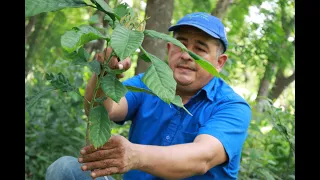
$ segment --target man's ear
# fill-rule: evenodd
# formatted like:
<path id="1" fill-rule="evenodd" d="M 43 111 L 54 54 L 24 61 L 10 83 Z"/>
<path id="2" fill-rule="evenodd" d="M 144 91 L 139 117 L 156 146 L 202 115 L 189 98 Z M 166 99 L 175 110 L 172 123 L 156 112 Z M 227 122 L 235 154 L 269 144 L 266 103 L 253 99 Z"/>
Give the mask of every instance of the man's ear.
<path id="1" fill-rule="evenodd" d="M 222 54 L 218 57 L 217 66 L 216 67 L 218 72 L 220 72 L 224 66 L 228 58 L 226 54 Z"/>
<path id="2" fill-rule="evenodd" d="M 169 51 L 172 47 L 173 44 L 170 42 L 168 42 L 167 45 L 167 49 L 168 53 Z"/>

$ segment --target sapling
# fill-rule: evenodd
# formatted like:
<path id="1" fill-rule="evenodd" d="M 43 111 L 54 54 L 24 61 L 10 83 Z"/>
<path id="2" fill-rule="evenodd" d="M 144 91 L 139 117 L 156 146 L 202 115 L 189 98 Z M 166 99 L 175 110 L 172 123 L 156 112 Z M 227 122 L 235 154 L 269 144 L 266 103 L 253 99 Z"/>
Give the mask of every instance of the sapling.
<path id="1" fill-rule="evenodd" d="M 221 77 L 212 64 L 186 48 L 182 43 L 169 35 L 152 30 L 145 29 L 146 19 L 140 20 L 137 14 L 125 3 L 121 3 L 112 9 L 104 0 L 92 0 L 88 2 L 80 0 L 26 0 L 26 18 L 44 12 L 56 11 L 65 8 L 78 8 L 86 6 L 96 9 L 105 13 L 104 20 L 108 21 L 109 27 L 112 29 L 105 35 L 95 28 L 89 25 L 81 25 L 65 32 L 61 39 L 61 45 L 65 52 L 68 58 L 72 60 L 71 63 L 75 64 L 88 66 L 97 76 L 96 86 L 93 93 L 93 97 L 91 101 L 86 100 L 90 105 L 88 111 L 88 115 L 86 120 L 87 124 L 86 143 L 91 144 L 96 148 L 100 147 L 106 143 L 111 135 L 111 124 L 108 113 L 102 102 L 108 98 L 118 103 L 123 96 L 129 91 L 148 93 L 157 96 L 170 106 L 173 104 L 184 109 L 189 115 L 193 115 L 184 107 L 180 96 L 175 95 L 176 91 L 176 82 L 173 77 L 173 72 L 166 63 L 155 56 L 147 52 L 141 45 L 145 36 L 161 39 L 170 42 L 179 47 L 184 51 L 188 52 L 193 59 L 203 68 L 216 77 Z M 108 65 L 112 56 L 117 56 L 120 62 L 136 53 L 137 48 L 143 53 L 141 57 L 144 61 L 150 62 L 150 65 L 142 77 L 142 81 L 149 89 L 145 89 L 132 86 L 126 86 L 121 83 L 116 76 L 124 72 L 123 68 L 120 64 L 119 69 L 111 69 Z M 27 108 L 31 108 L 34 103 L 42 96 L 52 90 L 59 89 L 64 92 L 74 91 L 81 96 L 78 89 L 71 85 L 68 79 L 61 73 L 55 75 L 47 72 L 46 77 L 53 87 L 27 99 Z M 90 60 L 90 55 L 83 46 L 91 41 L 100 39 L 106 40 L 105 48 L 111 47 L 112 51 L 110 57 L 103 57 L 106 61 L 100 62 L 96 59 Z M 97 93 L 100 88 L 106 96 L 101 97 L 97 97 Z"/>

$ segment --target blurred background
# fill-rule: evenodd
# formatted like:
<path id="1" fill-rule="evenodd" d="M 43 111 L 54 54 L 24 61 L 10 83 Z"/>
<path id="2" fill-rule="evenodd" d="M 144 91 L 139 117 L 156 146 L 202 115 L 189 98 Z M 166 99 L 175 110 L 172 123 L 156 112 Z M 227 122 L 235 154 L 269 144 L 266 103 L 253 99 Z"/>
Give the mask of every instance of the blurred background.
<path id="1" fill-rule="evenodd" d="M 230 48 L 226 52 L 229 58 L 222 73 L 229 84 L 243 97 L 250 103 L 253 113 L 248 136 L 243 148 L 239 178 L 241 180 L 265 179 L 269 180 L 280 179 L 295 179 L 295 34 L 295 2 L 291 0 L 150 0 L 127 0 L 123 1 L 111 0 L 105 0 L 112 8 L 122 2 L 126 2 L 142 19 L 146 16 L 150 17 L 147 21 L 146 28 L 169 34 L 168 27 L 186 14 L 191 12 L 202 11 L 210 13 L 221 19 L 225 25 Z M 80 8 L 68 8 L 53 12 L 41 13 L 31 17 L 25 18 L 25 97 L 27 98 L 47 91 L 51 86 L 45 78 L 45 73 L 63 73 L 74 86 L 78 87 L 81 96 L 83 96 L 86 83 L 91 76 L 92 72 L 89 68 L 72 64 L 63 54 L 60 38 L 66 31 L 83 24 L 88 24 L 101 29 L 109 29 L 107 22 L 103 20 L 105 14 L 90 7 L 82 7 Z M 25 179 L 32 180 L 44 179 L 46 169 L 54 160 L 64 155 L 78 156 L 80 148 L 85 145 L 85 132 L 86 126 L 83 105 L 83 98 L 74 92 L 51 91 L 36 101 L 32 109 L 25 109 Z M 147 51 L 166 61 L 166 42 L 146 37 L 142 45 Z M 132 66 L 125 74 L 124 80 L 146 70 L 149 65 L 138 58 L 139 52 L 132 56 Z M 93 56 L 104 49 L 105 43 L 102 39 L 85 44 L 85 49 Z M 128 136 L 130 121 L 121 126 L 113 124 L 112 133 Z M 120 180 L 122 175 L 114 175 L 115 179 Z"/>

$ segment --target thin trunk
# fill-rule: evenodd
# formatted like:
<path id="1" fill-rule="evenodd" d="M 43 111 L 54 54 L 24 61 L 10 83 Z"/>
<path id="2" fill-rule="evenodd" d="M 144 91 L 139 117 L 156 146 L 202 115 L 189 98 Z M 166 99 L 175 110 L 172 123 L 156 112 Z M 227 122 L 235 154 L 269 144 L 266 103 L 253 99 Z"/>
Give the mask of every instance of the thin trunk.
<path id="1" fill-rule="evenodd" d="M 42 31 L 42 29 L 45 17 L 46 17 L 46 13 L 42 13 L 38 15 L 37 14 L 37 18 L 35 24 L 35 29 L 31 35 L 30 36 L 29 48 L 27 54 L 26 53 L 25 64 L 25 78 L 26 78 L 30 70 L 31 66 L 31 58 L 35 49 L 36 49 L 36 45 L 37 45 L 36 41 L 40 31 Z"/>
<path id="2" fill-rule="evenodd" d="M 173 10 L 174 7 L 173 0 L 149 0 L 147 1 L 146 12 L 146 17 L 150 17 L 147 21 L 146 25 L 146 29 L 158 31 L 159 32 L 169 34 L 168 29 L 171 24 L 170 22 L 172 18 Z M 142 44 L 142 47 L 148 52 L 158 57 L 162 60 L 165 60 L 167 51 L 166 48 L 166 42 L 162 40 L 151 38 L 147 36 L 146 36 Z M 150 63 L 146 63 L 146 62 L 139 58 L 137 62 L 137 65 L 135 70 L 135 74 L 137 74 L 147 71 L 145 70 L 149 67 Z"/>
<path id="3" fill-rule="evenodd" d="M 211 14 L 219 18 L 219 19 L 223 19 L 223 18 L 227 11 L 227 9 L 229 6 L 229 5 L 233 3 L 233 0 L 218 0 L 217 5 L 216 3 L 216 7 L 211 13 Z"/>
<path id="4" fill-rule="evenodd" d="M 32 29 L 34 26 L 36 18 L 36 16 L 32 16 L 31 18 L 30 16 L 28 23 L 25 27 L 25 44 L 27 44 L 27 40 L 30 35 L 32 31 Z"/>
<path id="5" fill-rule="evenodd" d="M 281 69 L 278 69 L 275 82 L 269 95 L 267 96 L 272 100 L 274 100 L 278 98 L 281 94 L 289 85 L 291 83 L 295 80 L 295 72 L 294 70 L 293 74 L 288 77 L 285 77 L 283 73 L 284 69 L 280 68 Z M 287 15 L 285 11 L 285 1 L 281 1 L 280 3 L 281 7 L 281 24 L 284 32 L 287 40 L 290 35 L 292 26 L 293 27 L 294 27 L 295 21 L 295 15 L 292 19 L 288 20 L 286 19 Z M 293 41 L 293 45 L 295 45 L 295 41 Z M 284 49 L 285 47 L 285 42 L 283 45 Z"/>
<path id="6" fill-rule="evenodd" d="M 276 76 L 276 80 L 274 85 L 270 92 L 269 97 L 272 100 L 277 99 L 286 88 L 288 86 L 295 80 L 295 72 L 294 70 L 293 74 L 288 77 L 285 77 L 282 70 L 280 69 L 279 69 Z"/>
<path id="7" fill-rule="evenodd" d="M 268 64 L 265 69 L 265 72 L 263 77 L 260 82 L 259 88 L 256 100 L 257 103 L 256 108 L 258 112 L 262 112 L 264 108 L 263 109 L 263 104 L 265 101 L 264 97 L 265 98 L 268 97 L 269 91 L 270 82 L 273 75 L 274 70 L 275 68 L 275 64 Z"/>

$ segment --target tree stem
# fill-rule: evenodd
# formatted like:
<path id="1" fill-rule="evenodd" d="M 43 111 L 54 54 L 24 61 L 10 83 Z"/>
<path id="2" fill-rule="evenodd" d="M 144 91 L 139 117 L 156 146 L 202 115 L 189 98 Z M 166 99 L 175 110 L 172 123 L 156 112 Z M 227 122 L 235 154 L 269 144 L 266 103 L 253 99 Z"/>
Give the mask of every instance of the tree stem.
<path id="1" fill-rule="evenodd" d="M 96 86 L 94 90 L 94 95 L 91 101 L 90 106 L 88 118 L 87 124 L 86 135 L 86 145 L 90 145 L 90 137 L 89 139 L 90 133 L 90 111 L 92 110 L 96 100 L 96 96 L 99 89 L 100 88 L 101 78 L 104 76 L 105 70 L 104 66 L 110 62 L 111 58 L 113 55 L 114 51 L 113 50 L 108 58 L 108 60 L 101 65 L 103 66 L 102 70 L 98 76 L 97 74 L 97 79 Z"/>

